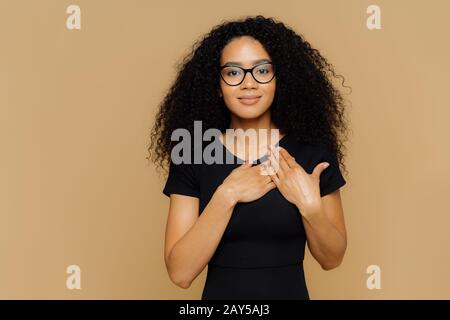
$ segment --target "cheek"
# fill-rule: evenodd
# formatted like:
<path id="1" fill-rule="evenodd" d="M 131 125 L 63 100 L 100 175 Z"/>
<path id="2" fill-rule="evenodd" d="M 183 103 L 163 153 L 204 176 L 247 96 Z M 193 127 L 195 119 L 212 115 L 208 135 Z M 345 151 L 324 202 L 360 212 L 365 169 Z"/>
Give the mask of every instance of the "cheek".
<path id="1" fill-rule="evenodd" d="M 274 96 L 276 88 L 276 84 L 273 80 L 273 83 L 270 83 L 270 86 L 268 86 L 265 92 L 266 95 L 267 93 L 267 95 L 272 97 L 273 96 Z"/>
<path id="2" fill-rule="evenodd" d="M 221 85 L 221 89 L 223 94 L 223 97 L 225 101 L 230 101 L 234 100 L 237 96 L 236 88 L 234 87 L 229 86 L 225 85 L 226 86 Z"/>

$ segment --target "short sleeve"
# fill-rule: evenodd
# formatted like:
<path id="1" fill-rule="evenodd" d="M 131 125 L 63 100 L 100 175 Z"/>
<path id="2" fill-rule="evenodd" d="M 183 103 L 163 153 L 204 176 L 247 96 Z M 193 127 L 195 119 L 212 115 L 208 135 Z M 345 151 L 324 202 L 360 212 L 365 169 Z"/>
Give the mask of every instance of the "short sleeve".
<path id="1" fill-rule="evenodd" d="M 322 146 L 321 158 L 319 163 L 324 162 L 328 162 L 330 165 L 321 173 L 320 178 L 320 193 L 322 197 L 338 189 L 346 184 L 346 181 L 343 177 L 340 170 L 339 164 L 336 153 L 331 151 L 330 147 Z"/>
<path id="2" fill-rule="evenodd" d="M 170 163 L 168 175 L 165 185 L 163 189 L 163 194 L 169 197 L 171 193 L 197 197 L 200 195 L 199 188 L 199 182 L 198 177 L 196 173 L 196 169 L 194 164 L 187 164 L 183 163 L 179 164 L 176 164 L 171 161 Z"/>

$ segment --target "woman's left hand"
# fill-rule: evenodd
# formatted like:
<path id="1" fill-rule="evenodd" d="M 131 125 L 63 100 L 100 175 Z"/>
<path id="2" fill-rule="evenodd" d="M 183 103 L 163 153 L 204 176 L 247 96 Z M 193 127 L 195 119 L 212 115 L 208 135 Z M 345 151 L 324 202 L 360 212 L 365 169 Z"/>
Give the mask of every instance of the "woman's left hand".
<path id="1" fill-rule="evenodd" d="M 326 162 L 320 163 L 316 166 L 311 174 L 308 174 L 284 148 L 278 146 L 278 154 L 273 148 L 269 146 L 269 159 L 266 164 L 269 175 L 283 196 L 290 202 L 296 205 L 303 217 L 322 211 L 322 204 L 320 192 L 320 174 L 330 165 Z"/>

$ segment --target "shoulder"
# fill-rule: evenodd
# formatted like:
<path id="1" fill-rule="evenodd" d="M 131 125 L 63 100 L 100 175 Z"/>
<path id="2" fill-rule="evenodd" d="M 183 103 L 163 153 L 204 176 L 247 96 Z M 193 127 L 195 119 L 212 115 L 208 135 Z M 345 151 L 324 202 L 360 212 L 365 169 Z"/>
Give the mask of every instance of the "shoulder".
<path id="1" fill-rule="evenodd" d="M 305 161 L 323 157 L 331 152 L 331 148 L 322 142 L 307 142 L 298 140 L 294 137 L 290 137 L 283 140 L 280 146 L 284 147 L 291 155 L 296 156 L 300 159 Z"/>
<path id="2" fill-rule="evenodd" d="M 336 152 L 334 152 L 331 146 L 321 142 L 304 142 L 292 141 L 289 146 L 292 151 L 291 155 L 295 158 L 297 162 L 302 166 L 307 173 L 311 174 L 317 165 L 322 162 L 328 162 L 329 166 L 321 173 L 320 180 L 320 193 L 322 197 L 338 189 L 346 184 L 346 181 L 341 172 L 339 163 Z"/>
<path id="3" fill-rule="evenodd" d="M 336 154 L 332 150 L 332 148 L 323 142 L 310 142 L 300 141 L 292 136 L 287 139 L 284 139 L 280 145 L 281 147 L 285 148 L 306 171 L 310 173 L 318 163 L 325 161 L 331 161 L 335 162 Z"/>
<path id="4" fill-rule="evenodd" d="M 198 197 L 199 195 L 199 184 L 200 168 L 201 164 L 197 164 L 195 160 L 196 156 L 195 157 L 196 148 L 190 147 L 192 148 L 176 150 L 172 149 L 170 157 L 167 180 L 163 189 L 163 193 L 168 196 L 173 193 Z"/>

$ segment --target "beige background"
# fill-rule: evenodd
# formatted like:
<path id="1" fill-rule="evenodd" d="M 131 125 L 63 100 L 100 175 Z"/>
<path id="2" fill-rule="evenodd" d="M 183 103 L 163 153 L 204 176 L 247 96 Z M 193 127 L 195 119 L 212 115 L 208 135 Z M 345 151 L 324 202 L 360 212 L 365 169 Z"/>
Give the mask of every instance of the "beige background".
<path id="1" fill-rule="evenodd" d="M 306 258 L 307 281 L 312 299 L 336 299 L 450 298 L 450 201 L 449 192 L 450 170 L 450 101 L 449 96 L 450 46 L 448 40 L 450 1 L 348 1 L 193 1 L 34 1 L 0 0 L 0 134 L 1 138 L 0 193 L 0 298 L 125 299 L 199 299 L 206 275 L 206 268 L 187 291 L 171 284 L 165 269 L 163 257 L 163 240 L 169 200 L 161 192 L 164 181 L 146 159 L 149 133 L 157 106 L 174 78 L 175 65 L 197 39 L 221 21 L 260 13 L 280 19 L 302 34 L 331 61 L 353 89 L 349 111 L 352 130 L 347 163 L 350 174 L 342 193 L 349 239 L 345 260 L 339 269 L 326 272 L 308 254 Z M 69 30 L 65 27 L 67 6 L 74 3 L 81 7 L 81 30 Z M 81 290 L 66 290 L 66 267 L 72 264 L 81 266 Z M 374 3 L 381 7 L 382 30 L 368 31 L 366 7 Z M 381 290 L 367 290 L 366 267 L 373 264 L 381 266 Z"/>

